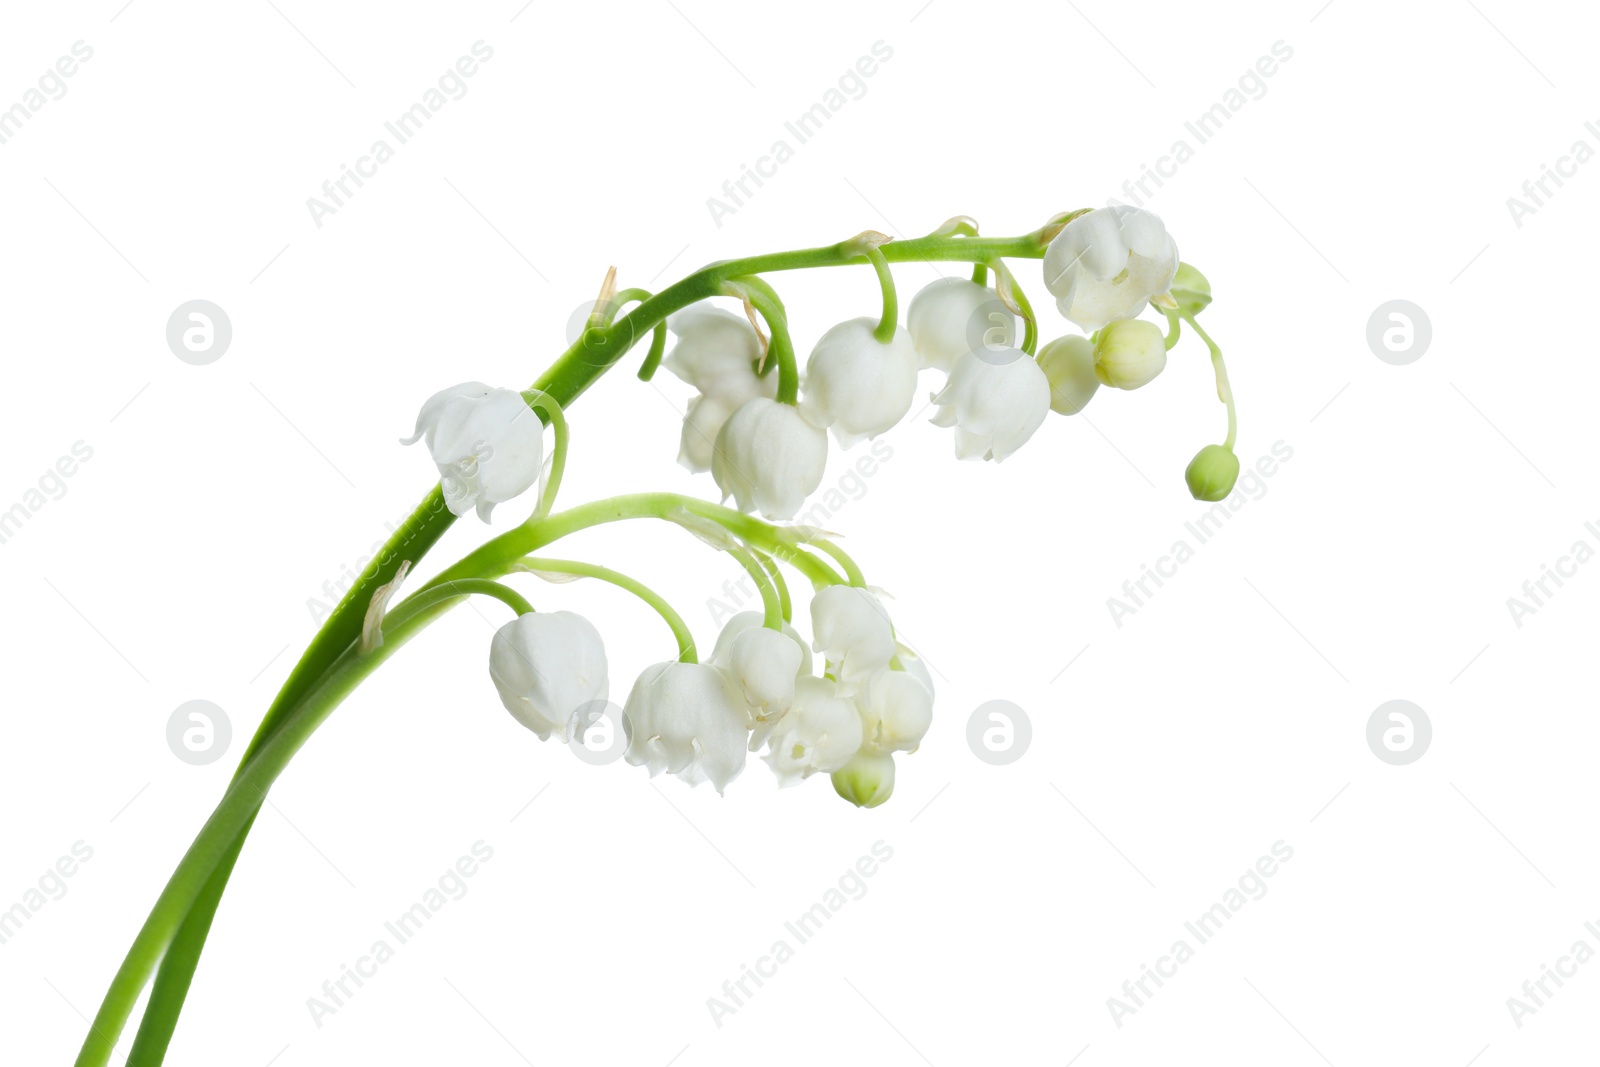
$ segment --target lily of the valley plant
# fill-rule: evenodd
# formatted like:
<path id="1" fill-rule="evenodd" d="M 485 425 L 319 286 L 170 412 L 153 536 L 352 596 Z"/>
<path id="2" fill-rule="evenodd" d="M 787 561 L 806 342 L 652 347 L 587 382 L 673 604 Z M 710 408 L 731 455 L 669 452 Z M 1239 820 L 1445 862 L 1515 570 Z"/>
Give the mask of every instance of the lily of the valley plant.
<path id="1" fill-rule="evenodd" d="M 1208 347 L 1229 421 L 1224 441 L 1203 447 L 1185 470 L 1190 493 L 1209 502 L 1228 496 L 1237 476 L 1234 407 L 1220 351 L 1195 320 L 1212 299 L 1206 278 L 1185 263 L 1160 219 L 1144 210 L 1113 206 L 1059 215 L 1023 237 L 981 237 L 973 220 L 958 216 L 925 237 L 896 242 L 871 231 L 834 245 L 716 262 L 655 293 L 604 285 L 582 336 L 526 391 L 471 381 L 439 390 L 422 403 L 409 444 L 422 443 L 439 474 L 439 481 L 329 616 L 268 709 L 226 793 L 171 876 L 110 985 L 78 1056 L 79 1067 L 105 1066 L 145 988 L 153 984 L 127 1063 L 146 1067 L 162 1062 L 222 894 L 269 789 L 302 745 L 345 697 L 420 630 L 469 597 L 488 597 L 511 616 L 489 642 L 489 677 L 510 717 L 541 739 L 581 740 L 608 705 L 610 665 L 601 633 L 579 613 L 538 610 L 509 580 L 527 574 L 558 581 L 589 577 L 631 591 L 666 623 L 661 661 L 643 666 L 622 704 L 627 763 L 724 792 L 757 753 L 782 786 L 828 775 L 838 795 L 863 808 L 883 804 L 893 792 L 897 757 L 914 753 L 931 725 L 935 690 L 926 667 L 896 639 L 892 618 L 857 562 L 820 530 L 791 521 L 821 483 L 830 447 L 846 448 L 895 428 L 912 410 L 925 369 L 944 376 L 931 395 L 934 425 L 950 429 L 957 458 L 1002 461 L 1029 442 L 1052 413 L 1081 413 L 1101 386 L 1137 390 L 1159 375 L 1186 322 Z M 723 503 L 663 492 L 622 496 L 555 510 L 569 443 L 566 409 L 645 335 L 653 338 L 638 377 L 649 379 L 662 365 L 698 390 L 683 421 L 679 462 L 714 479 Z M 687 530 L 747 572 L 761 592 L 762 608 L 729 618 L 706 656 L 672 605 L 637 579 L 600 565 L 551 555 L 554 544 L 587 527 L 636 519 L 661 520 Z M 879 290 L 861 315 L 826 330 L 800 366 L 783 302 L 766 275 L 849 264 L 869 268 Z M 531 497 L 531 515 L 401 596 L 402 582 L 455 519 Z M 1039 345 L 1040 325 L 1008 261 L 1043 259 L 1043 282 L 1064 318 L 1082 329 Z M 939 279 L 913 296 L 902 324 L 891 263 L 971 263 L 971 274 Z M 811 595 L 803 613 L 790 590 L 795 577 Z M 1137 317 L 1153 305 L 1168 327 Z M 742 314 L 706 302 L 729 297 Z M 795 624 L 809 618 L 809 640 Z"/>

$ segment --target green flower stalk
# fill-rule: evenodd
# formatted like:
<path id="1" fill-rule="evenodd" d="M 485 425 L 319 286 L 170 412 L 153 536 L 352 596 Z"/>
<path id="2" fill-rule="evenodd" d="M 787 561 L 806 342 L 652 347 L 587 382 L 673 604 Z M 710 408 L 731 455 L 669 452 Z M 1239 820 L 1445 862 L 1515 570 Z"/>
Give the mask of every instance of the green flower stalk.
<path id="1" fill-rule="evenodd" d="M 841 447 L 892 429 L 908 412 L 920 368 L 948 371 L 936 424 L 954 427 L 957 455 L 999 460 L 1028 442 L 1052 408 L 1076 413 L 1085 401 L 1083 353 L 1109 364 L 1148 303 L 1170 310 L 1171 335 L 1156 340 L 1164 360 L 1182 317 L 1210 347 L 1230 420 L 1227 455 L 1234 441 L 1232 401 L 1219 351 L 1193 319 L 1210 299 L 1200 273 L 1177 268 L 1176 249 L 1153 214 L 1120 212 L 1109 229 L 1102 211 L 1063 214 L 1021 237 L 982 237 L 973 221 L 959 216 L 926 236 L 895 242 L 872 232 L 834 244 L 712 263 L 656 293 L 617 286 L 609 273 L 582 334 L 526 391 L 468 382 L 434 393 L 423 405 L 409 443 L 423 443 L 440 477 L 328 616 L 267 709 L 228 787 L 160 893 L 109 986 L 77 1057 L 78 1067 L 104 1067 L 147 985 L 150 993 L 127 1063 L 151 1067 L 163 1061 L 216 911 L 260 808 L 279 775 L 339 704 L 423 629 L 471 596 L 486 597 L 510 616 L 491 643 L 490 678 L 510 717 L 542 738 L 578 739 L 611 694 L 603 635 L 579 614 L 547 608 L 510 582 L 530 574 L 550 582 L 593 579 L 628 591 L 664 621 L 663 660 L 640 671 L 622 709 L 627 763 L 724 790 L 759 750 L 782 782 L 826 774 L 841 797 L 862 808 L 883 804 L 894 791 L 895 755 L 914 753 L 932 723 L 933 686 L 918 658 L 900 652 L 888 614 L 859 564 L 825 533 L 791 521 L 821 481 L 831 428 Z M 712 475 L 733 508 L 687 495 L 643 492 L 557 509 L 571 436 L 566 415 L 590 387 L 648 336 L 639 378 L 665 367 L 698 390 L 684 424 L 681 462 Z M 680 614 L 645 582 L 595 562 L 550 556 L 548 548 L 585 529 L 633 521 L 692 534 L 742 569 L 760 593 L 761 609 L 730 618 L 705 659 Z M 817 345 L 802 377 L 784 305 L 771 279 L 793 270 L 868 267 L 879 287 L 876 313 L 840 325 Z M 406 593 L 404 586 L 455 519 L 520 500 L 540 485 L 526 520 L 493 537 Z M 1104 334 L 1101 344 L 1046 345 L 1049 369 L 1036 362 L 1038 320 L 1009 263 L 1045 259 L 1045 283 L 1068 319 Z M 902 328 L 892 266 L 906 262 L 971 264 L 971 278 L 947 278 L 919 293 Z M 796 605 L 785 574 L 805 580 L 815 649 L 795 629 Z M 1197 496 L 1233 482 L 1214 455 L 1189 481 Z M 1051 381 L 1072 384 L 1072 401 L 1054 404 Z M 705 303 L 731 296 L 744 315 Z"/>

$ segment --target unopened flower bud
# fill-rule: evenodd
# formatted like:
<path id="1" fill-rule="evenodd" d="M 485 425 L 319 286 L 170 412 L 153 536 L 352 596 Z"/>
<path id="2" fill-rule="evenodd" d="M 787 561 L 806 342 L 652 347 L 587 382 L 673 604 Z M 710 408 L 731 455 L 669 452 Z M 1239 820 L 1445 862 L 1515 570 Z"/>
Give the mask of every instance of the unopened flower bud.
<path id="1" fill-rule="evenodd" d="M 890 798 L 894 788 L 895 766 L 892 755 L 862 749 L 841 769 L 832 773 L 831 779 L 838 795 L 858 807 L 869 808 L 879 806 Z"/>
<path id="2" fill-rule="evenodd" d="M 1201 449 L 1186 468 L 1185 479 L 1192 496 L 1198 500 L 1213 502 L 1222 500 L 1232 492 L 1240 472 L 1240 464 L 1236 455 L 1226 446 L 1211 444 Z"/>
<path id="3" fill-rule="evenodd" d="M 1166 366 L 1165 336 L 1158 326 L 1148 320 L 1122 320 L 1110 324 L 1101 330 L 1094 352 L 1096 375 L 1103 384 L 1126 390 L 1137 389 L 1153 380 Z"/>
<path id="4" fill-rule="evenodd" d="M 1210 283 L 1200 271 L 1188 263 L 1180 263 L 1172 283 L 1170 294 L 1177 304 L 1177 311 L 1182 315 L 1191 317 L 1197 315 L 1212 302 L 1212 293 Z"/>
<path id="5" fill-rule="evenodd" d="M 1061 415 L 1075 415 L 1083 409 L 1099 388 L 1100 382 L 1096 375 L 1094 346 L 1085 336 L 1069 335 L 1050 341 L 1039 351 L 1038 362 L 1050 384 L 1051 394 L 1050 408 Z"/>

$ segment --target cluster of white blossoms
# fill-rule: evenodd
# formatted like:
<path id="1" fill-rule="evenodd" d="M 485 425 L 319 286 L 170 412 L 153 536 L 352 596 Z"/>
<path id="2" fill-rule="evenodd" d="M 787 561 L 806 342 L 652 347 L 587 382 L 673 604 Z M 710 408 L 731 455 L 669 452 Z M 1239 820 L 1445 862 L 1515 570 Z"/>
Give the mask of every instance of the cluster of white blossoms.
<path id="1" fill-rule="evenodd" d="M 960 459 L 1004 460 L 1031 439 L 1051 411 L 1070 416 L 1083 410 L 1101 384 L 1132 391 L 1152 381 L 1166 365 L 1167 339 L 1158 324 L 1136 318 L 1152 303 L 1175 310 L 1171 290 L 1180 265 L 1177 247 L 1157 215 L 1118 204 L 1076 215 L 1052 239 L 1043 257 L 1044 280 L 1062 315 L 1088 333 L 1053 339 L 1035 356 L 1017 345 L 1019 306 L 1004 269 L 996 267 L 994 289 L 967 278 L 947 277 L 925 286 L 911 301 L 904 326 L 868 317 L 844 321 L 822 333 L 805 364 L 800 394 L 792 405 L 777 398 L 777 374 L 762 365 L 764 345 L 752 321 L 718 309 L 697 305 L 673 317 L 669 325 L 678 338 L 664 365 L 698 390 L 684 420 L 680 462 L 694 472 L 710 470 L 725 499 L 772 519 L 792 519 L 820 484 L 826 462 L 828 429 L 843 449 L 893 428 L 911 411 L 920 370 L 933 369 L 946 375 L 942 388 L 932 394 L 934 425 L 953 429 L 955 454 Z"/>
<path id="2" fill-rule="evenodd" d="M 820 774 L 830 775 L 839 795 L 861 807 L 874 807 L 888 799 L 894 787 L 895 754 L 915 751 L 931 724 L 934 686 L 923 661 L 897 642 L 890 618 L 878 595 L 863 585 L 820 581 L 809 602 L 813 639 L 810 645 L 785 618 L 787 603 L 773 587 L 767 611 L 738 613 L 725 623 L 706 662 L 698 662 L 686 637 L 678 659 L 654 664 L 641 671 L 621 709 L 627 762 L 695 784 L 709 781 L 719 794 L 743 771 L 750 753 L 760 753 L 783 786 Z M 497 630 L 490 647 L 490 677 L 506 710 L 541 740 L 581 741 L 610 705 L 609 665 L 602 635 L 585 617 L 570 611 L 540 612 L 523 603 L 517 617 Z M 457 516 L 475 509 L 486 521 L 492 508 L 529 489 L 542 473 L 542 423 L 526 395 L 473 382 L 445 389 L 423 404 L 410 444 L 424 438 L 441 475 L 444 500 Z M 713 311 L 681 321 L 682 336 L 719 339 L 721 345 L 675 351 L 668 365 L 700 383 L 699 410 L 743 394 L 719 435 L 742 419 L 794 418 L 822 439 L 824 431 L 763 393 L 752 363 L 758 355 L 745 321 Z M 726 529 L 678 517 L 704 539 L 739 555 L 747 552 Z M 851 346 L 871 337 L 871 322 L 844 324 L 834 342 Z M 859 412 L 841 401 L 843 435 L 860 432 Z M 907 339 L 903 346 L 914 387 L 916 354 Z M 372 610 L 380 622 L 392 585 Z M 580 567 L 572 573 L 598 574 L 604 568 Z M 540 570 L 531 559 L 518 569 Z"/>
<path id="3" fill-rule="evenodd" d="M 740 512 L 792 520 L 822 481 L 831 433 L 841 449 L 886 432 L 908 416 L 924 369 L 945 376 L 931 396 L 933 424 L 953 430 L 955 455 L 962 459 L 1004 460 L 1026 444 L 1051 413 L 1078 414 L 1102 386 L 1137 390 L 1161 373 L 1181 316 L 1206 340 L 1218 370 L 1218 396 L 1229 403 L 1229 441 L 1202 449 L 1185 473 L 1194 496 L 1213 501 L 1231 491 L 1237 474 L 1231 401 L 1217 348 L 1193 318 L 1211 299 L 1200 272 L 1179 263 L 1177 247 L 1158 217 L 1138 208 L 1113 206 L 1064 216 L 1040 233 L 1045 283 L 1063 316 L 1086 332 L 1052 339 L 1034 354 L 1039 327 L 1002 259 L 977 252 L 974 279 L 940 278 L 914 295 L 902 326 L 882 235 L 866 234 L 843 247 L 873 263 L 883 290 L 884 316 L 853 318 L 823 332 L 800 370 L 777 295 L 761 281 L 722 291 L 745 298 L 745 316 L 695 302 L 666 322 L 678 340 L 662 364 L 697 390 L 683 423 L 679 461 L 693 472 L 709 471 L 738 511 L 711 504 L 713 519 L 671 501 L 643 514 L 674 520 L 736 556 L 758 580 L 764 564 L 772 574 L 761 610 L 729 619 L 703 663 L 676 612 L 633 580 L 588 564 L 568 564 L 564 574 L 602 577 L 633 590 L 661 613 L 679 638 L 679 659 L 650 665 L 637 677 L 621 711 L 628 763 L 724 790 L 758 752 L 784 785 L 827 773 L 842 796 L 863 807 L 883 803 L 893 789 L 895 753 L 915 751 L 932 721 L 933 685 L 924 665 L 896 641 L 888 613 L 851 562 L 842 577 L 820 562 L 805 571 L 813 582 L 810 644 L 789 624 L 789 599 L 777 566 L 820 546 L 843 561 L 849 558 L 809 526 L 782 530 Z M 443 502 L 458 516 L 474 510 L 482 517 L 542 479 L 545 396 L 468 382 L 442 391 L 423 404 L 410 444 L 423 438 L 440 473 Z M 512 590 L 492 591 L 520 613 L 494 635 L 490 674 L 505 708 L 540 739 L 581 740 L 609 705 L 609 667 L 601 634 L 585 618 L 567 611 L 536 612 Z M 557 435 L 550 480 L 529 527 L 546 517 L 564 462 L 565 421 L 556 407 L 548 412 Z M 1138 316 L 1152 303 L 1167 311 L 1171 333 Z M 531 557 L 509 569 L 539 570 Z M 771 330 L 770 340 L 756 326 L 758 314 Z"/>
<path id="4" fill-rule="evenodd" d="M 742 772 L 749 753 L 760 753 L 783 786 L 820 774 L 830 775 L 839 794 L 863 808 L 884 803 L 894 788 L 894 753 L 915 751 L 932 721 L 933 684 L 924 664 L 896 643 L 889 618 L 879 599 L 866 588 L 835 584 L 816 592 L 810 604 L 815 641 L 809 646 L 791 624 L 769 629 L 760 612 L 745 612 L 728 619 L 707 662 L 666 661 L 649 666 L 636 679 L 623 707 L 627 762 L 695 784 L 710 782 L 719 794 Z M 490 672 L 503 704 L 518 721 L 543 739 L 580 740 L 610 695 L 602 636 L 585 618 L 569 611 L 521 615 L 498 630 L 491 647 Z M 813 651 L 823 654 L 823 673 L 814 673 Z"/>

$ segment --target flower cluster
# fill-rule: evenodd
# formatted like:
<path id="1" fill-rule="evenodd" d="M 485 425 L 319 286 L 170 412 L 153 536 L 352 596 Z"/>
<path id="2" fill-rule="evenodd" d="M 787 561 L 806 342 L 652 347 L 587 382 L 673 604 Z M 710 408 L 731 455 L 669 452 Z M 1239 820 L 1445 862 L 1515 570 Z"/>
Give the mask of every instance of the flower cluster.
<path id="1" fill-rule="evenodd" d="M 726 621 L 707 663 L 678 660 L 656 663 L 641 671 L 623 706 L 627 761 L 656 775 L 666 771 L 693 785 L 709 781 L 719 794 L 744 770 L 748 753 L 761 753 L 782 785 L 793 785 L 817 773 L 831 774 L 838 793 L 859 806 L 873 807 L 889 799 L 894 783 L 894 753 L 915 751 L 932 721 L 933 684 L 923 663 L 896 643 L 889 617 L 877 597 L 865 588 L 834 584 L 815 593 L 810 606 L 815 640 L 809 645 L 789 623 L 770 628 L 761 612 L 744 612 Z M 542 739 L 581 740 L 593 710 L 609 698 L 606 654 L 600 634 L 586 619 L 572 612 L 526 613 L 500 628 L 491 645 L 490 672 L 506 710 Z M 813 651 L 823 654 L 823 673 L 815 673 Z"/>
<path id="2" fill-rule="evenodd" d="M 1064 317 L 1087 332 L 1053 339 L 1036 352 L 1037 323 L 1004 264 L 979 260 L 973 279 L 946 276 L 917 292 L 900 326 L 886 263 L 878 262 L 885 289 L 884 317 L 850 319 L 824 331 L 809 355 L 795 400 L 782 399 L 748 300 L 748 318 L 701 305 L 677 314 L 670 325 L 678 340 L 664 364 L 698 391 L 684 419 L 680 461 L 693 472 L 710 471 L 726 500 L 772 519 L 792 519 L 821 482 L 827 454 L 826 429 L 843 449 L 895 427 L 912 408 L 919 370 L 932 369 L 945 375 L 943 386 L 931 394 L 933 425 L 953 429 L 957 458 L 1002 461 L 1030 440 L 1051 411 L 1069 416 L 1081 412 L 1101 385 L 1131 391 L 1150 383 L 1164 368 L 1179 316 L 1189 320 L 1211 299 L 1203 275 L 1179 261 L 1177 247 L 1158 216 L 1138 208 L 1116 205 L 1065 216 L 1043 254 L 1044 282 Z M 1231 433 L 1228 444 L 1209 446 L 1193 462 L 1187 479 L 1196 498 L 1219 499 L 1233 489 L 1223 456 L 1232 457 Z M 1138 316 L 1153 303 L 1170 317 L 1172 333 Z M 775 333 L 786 328 L 781 317 L 767 317 Z M 1019 316 L 1026 321 L 1026 338 L 1018 345 Z M 995 287 L 980 283 L 992 268 Z M 1219 395 L 1226 390 L 1219 366 Z"/>
<path id="3" fill-rule="evenodd" d="M 541 740 L 580 741 L 610 706 L 609 664 L 602 635 L 586 618 L 570 611 L 541 612 L 491 577 L 524 570 L 557 580 L 588 576 L 610 581 L 634 592 L 662 614 L 679 640 L 679 658 L 650 665 L 639 674 L 621 711 L 628 763 L 722 790 L 743 771 L 750 753 L 760 753 L 783 786 L 827 773 L 841 796 L 863 808 L 882 804 L 894 791 L 895 753 L 915 751 L 931 723 L 934 686 L 923 662 L 897 642 L 888 613 L 848 555 L 809 527 L 778 528 L 727 508 L 663 494 L 615 498 L 580 509 L 593 523 L 637 516 L 668 519 L 739 560 L 762 587 L 763 608 L 729 618 L 703 663 L 681 619 L 661 597 L 627 576 L 590 564 L 517 556 L 511 547 L 542 544 L 541 521 L 582 528 L 571 512 L 548 516 L 565 455 L 565 422 L 557 408 L 549 411 L 557 436 L 550 476 L 532 520 L 491 543 L 509 546 L 473 578 L 443 582 L 437 594 L 488 592 L 515 608 L 518 616 L 498 629 L 490 645 L 489 674 L 506 710 Z M 444 502 L 458 515 L 475 508 L 480 515 L 532 486 L 542 474 L 543 422 L 534 412 L 547 397 L 467 383 L 441 391 L 423 404 L 411 442 L 425 438 L 441 474 Z M 697 405 L 722 404 L 727 396 L 745 396 L 717 433 L 724 443 L 742 420 L 794 419 L 815 434 L 825 457 L 824 431 L 762 391 L 753 327 L 734 316 L 711 311 L 680 321 L 681 335 L 717 341 L 704 348 L 678 346 L 668 364 L 702 388 Z M 791 605 L 779 559 L 812 579 L 810 610 L 813 638 L 809 645 L 790 622 Z M 364 648 L 381 648 L 384 618 L 404 571 L 372 600 Z M 845 325 L 831 342 L 850 348 L 875 342 L 870 323 Z M 863 411 L 844 395 L 832 409 L 845 435 L 858 432 Z M 907 337 L 900 344 L 914 385 L 917 355 Z M 816 547 L 844 565 L 843 575 L 807 550 Z M 796 458 L 783 453 L 769 459 L 780 466 Z"/>
<path id="4" fill-rule="evenodd" d="M 955 219 L 930 239 L 972 242 L 973 276 L 940 278 L 914 295 L 902 325 L 883 235 L 868 233 L 836 247 L 840 262 L 871 262 L 883 293 L 882 316 L 852 318 L 825 330 L 800 368 L 778 294 L 758 276 L 731 276 L 708 294 L 740 298 L 744 316 L 693 299 L 660 325 L 644 377 L 659 362 L 697 390 L 683 422 L 679 461 L 693 473 L 708 471 L 737 510 L 701 502 L 692 510 L 665 495 L 613 499 L 595 521 L 643 515 L 674 521 L 737 558 L 763 588 L 763 609 L 729 619 L 703 663 L 678 615 L 635 580 L 593 565 L 506 557 L 496 575 L 518 570 L 602 578 L 634 591 L 665 617 L 679 640 L 679 657 L 644 669 L 621 710 L 628 763 L 723 790 L 758 752 L 784 785 L 826 772 L 841 795 L 864 807 L 882 803 L 893 789 L 895 753 L 914 751 L 930 724 L 934 688 L 922 663 L 896 642 L 887 611 L 851 561 L 840 575 L 809 548 L 845 562 L 849 558 L 809 526 L 777 527 L 750 516 L 792 520 L 822 480 L 831 434 L 842 449 L 895 428 L 913 408 L 921 370 L 943 374 L 942 386 L 929 394 L 933 425 L 952 429 L 957 458 L 1002 461 L 1029 442 L 1050 414 L 1079 414 L 1101 386 L 1137 390 L 1161 374 L 1182 319 L 1208 343 L 1230 418 L 1228 441 L 1201 449 L 1185 472 L 1193 496 L 1216 501 L 1231 492 L 1237 475 L 1231 398 L 1218 350 L 1194 319 L 1211 301 L 1204 275 L 1184 263 L 1159 217 L 1140 209 L 1116 205 L 1058 217 L 1038 233 L 1032 248 L 1062 315 L 1085 331 L 1038 344 L 1038 323 L 1002 255 L 983 252 L 971 220 Z M 526 530 L 532 535 L 549 511 L 565 456 L 565 423 L 550 397 L 469 383 L 443 390 L 424 403 L 409 443 L 425 438 L 450 512 L 488 517 L 493 507 L 530 489 L 543 474 L 543 409 L 557 432 L 549 480 Z M 510 589 L 496 594 L 519 611 L 492 640 L 489 671 L 506 710 L 541 739 L 580 740 L 610 698 L 609 667 L 601 634 L 579 614 L 535 611 Z M 779 562 L 801 570 L 813 584 L 810 644 L 795 629 Z M 642 292 L 614 293 L 612 272 L 591 323 L 604 330 L 620 304 Z M 1137 317 L 1152 304 L 1166 312 L 1169 330 Z M 379 625 L 388 599 L 371 611 Z M 666 330 L 678 338 L 666 353 Z"/>
<path id="5" fill-rule="evenodd" d="M 1144 210 L 1117 206 L 1062 214 L 1020 237 L 979 236 L 976 222 L 959 215 L 927 235 L 895 242 L 872 230 L 838 243 L 713 262 L 659 291 L 618 287 L 612 267 L 581 333 L 526 391 L 468 382 L 439 391 L 423 403 L 407 445 L 423 441 L 440 478 L 324 621 L 267 711 L 225 795 L 163 890 L 95 1017 L 77 1063 L 105 1067 L 145 985 L 154 981 L 133 1047 L 152 1063 L 161 1059 L 223 891 L 267 792 L 311 733 L 356 686 L 429 624 L 472 595 L 490 598 L 515 613 L 490 642 L 489 676 L 507 712 L 540 739 L 567 741 L 586 762 L 625 761 L 723 792 L 757 753 L 783 786 L 826 773 L 839 796 L 862 808 L 883 804 L 895 789 L 896 755 L 916 751 L 930 728 L 935 691 L 927 667 L 897 639 L 888 613 L 858 564 L 822 531 L 792 520 L 821 483 L 832 439 L 841 450 L 893 429 L 913 411 L 922 371 L 942 376 L 928 396 L 933 424 L 951 430 L 958 458 L 1002 461 L 1027 444 L 1050 414 L 1078 415 L 1102 386 L 1133 391 L 1153 381 L 1185 328 L 1206 343 L 1228 419 L 1227 438 L 1200 450 L 1184 473 L 1192 496 L 1212 502 L 1232 494 L 1239 472 L 1233 399 L 1220 350 L 1196 319 L 1211 303 L 1210 285 L 1179 253 L 1161 220 Z M 663 365 L 696 389 L 682 425 L 679 460 L 693 473 L 710 471 L 726 504 L 664 491 L 613 496 L 553 512 L 570 441 L 565 410 L 646 336 L 652 338 L 638 376 L 647 381 Z M 744 569 L 760 591 L 762 608 L 729 618 L 705 658 L 669 601 L 637 579 L 596 563 L 543 555 L 556 542 L 602 524 L 639 519 L 689 532 Z M 572 610 L 540 611 L 506 579 L 521 573 L 559 582 L 588 577 L 626 590 L 662 618 L 676 642 L 676 656 L 640 671 L 620 709 L 611 703 L 610 664 L 600 630 Z M 882 295 L 881 315 L 852 318 L 822 332 L 802 366 L 789 331 L 787 310 L 769 278 L 788 271 L 870 264 Z M 475 512 L 482 519 L 538 486 L 529 517 L 502 529 L 402 598 L 401 586 L 456 518 Z M 1063 316 L 1082 330 L 1040 344 L 1039 323 L 1009 263 L 1042 259 L 1043 281 Z M 902 314 L 890 263 L 971 263 L 971 277 L 942 278 L 918 292 Z M 797 632 L 787 573 L 809 582 L 810 641 Z M 605 751 L 590 743 L 601 718 L 618 728 Z M 1152 305 L 1165 315 L 1167 330 L 1138 317 Z M 743 316 L 707 303 L 718 296 L 742 303 Z"/>

